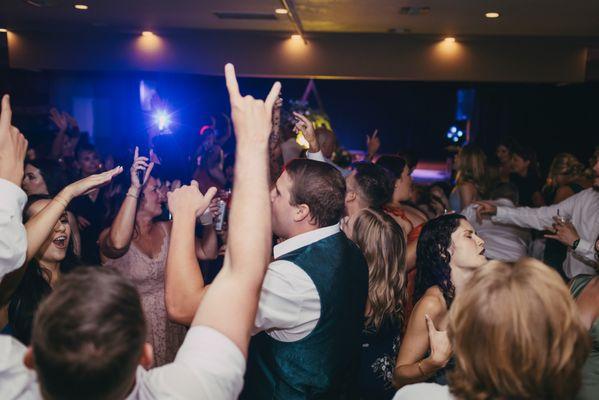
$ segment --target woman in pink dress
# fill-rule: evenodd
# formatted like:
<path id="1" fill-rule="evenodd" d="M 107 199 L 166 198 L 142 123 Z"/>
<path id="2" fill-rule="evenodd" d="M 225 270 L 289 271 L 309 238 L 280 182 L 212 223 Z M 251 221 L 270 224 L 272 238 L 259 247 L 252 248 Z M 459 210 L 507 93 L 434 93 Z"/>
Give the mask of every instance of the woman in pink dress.
<path id="1" fill-rule="evenodd" d="M 140 294 L 144 311 L 149 325 L 147 341 L 151 344 L 154 350 L 154 367 L 172 362 L 185 336 L 186 327 L 168 320 L 164 297 L 164 275 L 171 228 L 171 222 L 159 221 L 154 220 L 162 213 L 161 205 L 165 200 L 160 190 L 160 182 L 150 175 L 153 165 L 147 157 L 140 157 L 136 147 L 133 165 L 130 170 L 131 178 L 131 185 L 112 225 L 101 233 L 99 241 L 101 258 L 104 266 L 117 269 L 135 284 Z M 196 254 L 199 259 L 212 259 L 217 257 L 217 237 L 213 225 L 205 225 L 200 239 L 196 237 Z M 138 171 L 145 171 L 142 183 L 138 177 Z"/>

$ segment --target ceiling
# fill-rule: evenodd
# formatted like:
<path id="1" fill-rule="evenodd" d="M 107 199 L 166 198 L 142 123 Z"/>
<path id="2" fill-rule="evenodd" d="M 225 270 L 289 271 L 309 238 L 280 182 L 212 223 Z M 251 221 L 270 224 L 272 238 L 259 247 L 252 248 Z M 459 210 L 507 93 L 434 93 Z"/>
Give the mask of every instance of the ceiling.
<path id="1" fill-rule="evenodd" d="M 419 34 L 553 36 L 572 36 L 599 37 L 599 0 L 353 0 L 287 0 L 294 4 L 306 32 L 341 32 Z M 156 31 L 175 29 L 211 29 L 277 31 L 291 32 L 295 29 L 287 16 L 274 15 L 274 9 L 282 6 L 279 0 L 57 0 L 29 0 L 47 5 L 41 8 L 31 5 L 25 0 L 1 0 L 0 5 L 0 27 L 14 30 L 27 29 L 45 30 L 62 29 L 100 28 L 121 31 L 152 29 Z M 219 19 L 214 12 L 265 14 L 270 20 Z M 500 12 L 500 18 L 488 20 L 483 14 L 490 11 Z M 89 10 L 79 11 L 73 8 L 75 3 L 88 4 Z M 403 7 L 416 7 L 408 10 L 408 15 L 399 13 Z M 424 6 L 423 15 L 409 15 Z"/>

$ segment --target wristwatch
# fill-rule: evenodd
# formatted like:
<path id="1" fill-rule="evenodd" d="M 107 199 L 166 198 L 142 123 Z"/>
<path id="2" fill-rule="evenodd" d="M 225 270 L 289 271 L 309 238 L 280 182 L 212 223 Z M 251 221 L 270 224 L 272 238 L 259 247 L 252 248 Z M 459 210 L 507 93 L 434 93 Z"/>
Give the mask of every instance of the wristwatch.
<path id="1" fill-rule="evenodd" d="M 578 239 L 577 239 L 573 242 L 571 246 L 572 250 L 576 250 L 577 246 L 579 245 L 580 239 L 579 237 Z"/>

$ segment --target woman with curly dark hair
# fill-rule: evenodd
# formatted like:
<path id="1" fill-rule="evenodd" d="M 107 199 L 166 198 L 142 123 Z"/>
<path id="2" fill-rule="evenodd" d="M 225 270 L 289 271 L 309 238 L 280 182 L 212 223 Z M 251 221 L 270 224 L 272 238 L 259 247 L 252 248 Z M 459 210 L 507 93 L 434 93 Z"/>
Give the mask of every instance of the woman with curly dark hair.
<path id="1" fill-rule="evenodd" d="M 412 313 L 398 354 L 394 375 L 394 385 L 398 388 L 408 384 L 426 381 L 444 382 L 444 370 L 453 352 L 446 337 L 447 318 L 449 309 L 456 293 L 461 290 L 475 270 L 487 262 L 484 252 L 484 241 L 477 236 L 469 222 L 461 214 L 447 214 L 431 220 L 424 225 L 418 241 L 417 250 L 417 272 L 414 296 L 416 303 Z M 429 330 L 426 322 L 432 322 L 439 330 Z M 430 340 L 431 336 L 443 336 L 445 340 Z M 431 347 L 431 343 L 441 345 Z"/>

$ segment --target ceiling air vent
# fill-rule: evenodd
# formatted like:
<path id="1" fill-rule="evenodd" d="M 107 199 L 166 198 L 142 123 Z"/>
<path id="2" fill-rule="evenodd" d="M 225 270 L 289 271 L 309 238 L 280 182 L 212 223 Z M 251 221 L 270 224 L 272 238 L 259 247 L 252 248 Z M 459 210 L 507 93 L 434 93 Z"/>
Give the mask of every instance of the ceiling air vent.
<path id="1" fill-rule="evenodd" d="M 236 20 L 278 20 L 274 13 L 257 13 L 235 12 L 214 12 L 214 14 L 217 18 L 225 20 L 229 19 Z"/>
<path id="2" fill-rule="evenodd" d="M 63 2 L 60 0 L 22 0 L 26 3 L 33 6 L 41 8 L 49 7 L 53 7 L 58 5 Z"/>
<path id="3" fill-rule="evenodd" d="M 399 13 L 402 15 L 419 16 L 424 15 L 428 15 L 430 12 L 430 7 L 426 6 L 418 7 L 411 7 L 405 6 L 407 7 L 401 7 Z"/>

